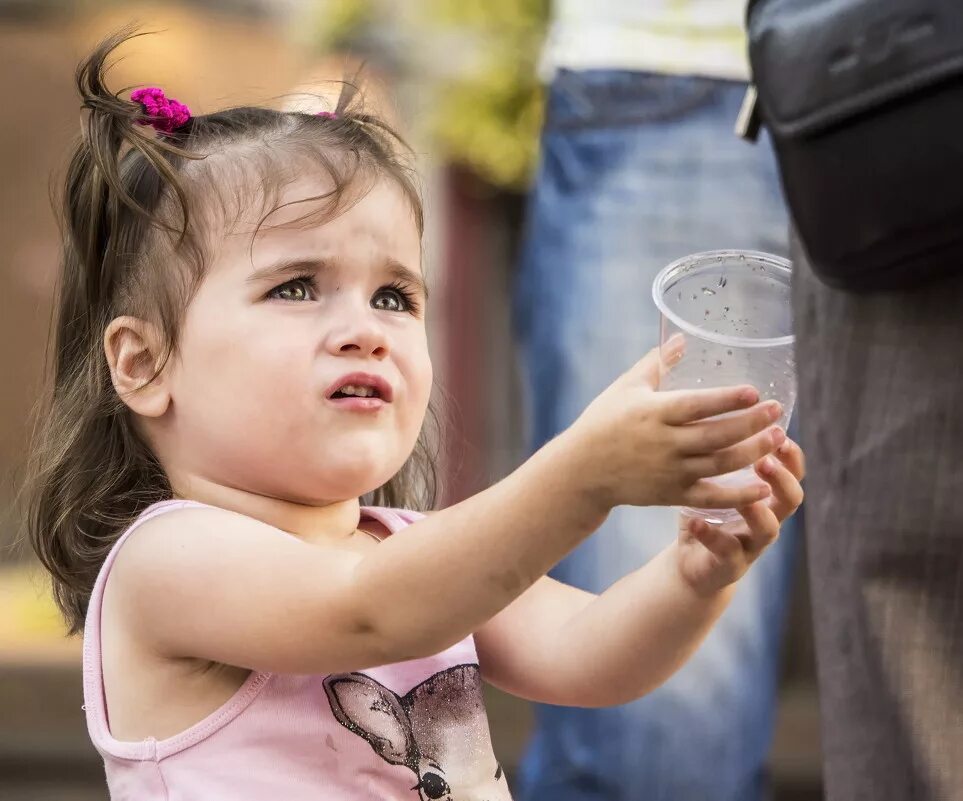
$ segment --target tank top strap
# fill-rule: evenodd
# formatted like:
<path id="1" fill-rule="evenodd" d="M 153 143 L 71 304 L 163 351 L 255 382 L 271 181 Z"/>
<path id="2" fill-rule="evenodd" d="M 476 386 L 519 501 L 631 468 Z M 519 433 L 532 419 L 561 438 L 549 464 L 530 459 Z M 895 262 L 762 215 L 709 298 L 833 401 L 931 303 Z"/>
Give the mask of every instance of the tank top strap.
<path id="1" fill-rule="evenodd" d="M 381 523 L 393 534 L 399 531 L 418 520 L 423 519 L 425 514 L 410 510 L 385 507 L 361 507 L 362 517 L 369 518 Z"/>
<path id="2" fill-rule="evenodd" d="M 176 499 L 159 502 L 148 507 L 137 517 L 113 545 L 101 567 L 90 597 L 86 614 L 83 641 L 84 704 L 90 736 L 95 745 L 102 747 L 110 743 L 116 756 L 137 759 L 151 758 L 149 741 L 124 743 L 119 743 L 110 736 L 103 682 L 101 643 L 101 614 L 105 584 L 112 566 L 120 549 L 134 531 L 146 522 L 165 513 L 185 508 L 204 508 L 208 505 L 193 501 Z"/>

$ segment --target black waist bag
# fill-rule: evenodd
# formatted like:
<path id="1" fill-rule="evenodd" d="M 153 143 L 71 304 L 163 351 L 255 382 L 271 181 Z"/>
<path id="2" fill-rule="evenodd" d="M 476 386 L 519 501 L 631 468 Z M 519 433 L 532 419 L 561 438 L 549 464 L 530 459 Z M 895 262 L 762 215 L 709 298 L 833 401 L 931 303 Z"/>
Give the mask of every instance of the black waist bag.
<path id="1" fill-rule="evenodd" d="M 800 238 L 817 275 L 828 284 L 857 292 L 908 288 L 935 277 L 963 270 L 963 0 L 754 0 L 748 10 L 749 53 L 757 95 L 753 118 L 767 126 L 774 144 L 786 199 Z"/>

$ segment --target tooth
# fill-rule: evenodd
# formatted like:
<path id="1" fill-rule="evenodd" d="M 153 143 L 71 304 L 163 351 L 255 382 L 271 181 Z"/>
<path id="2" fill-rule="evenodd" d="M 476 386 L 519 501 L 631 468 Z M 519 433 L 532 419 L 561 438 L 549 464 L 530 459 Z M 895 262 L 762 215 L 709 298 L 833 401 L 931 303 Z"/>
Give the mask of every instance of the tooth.
<path id="1" fill-rule="evenodd" d="M 342 394 L 356 394 L 356 387 L 353 385 L 344 385 L 341 389 Z"/>

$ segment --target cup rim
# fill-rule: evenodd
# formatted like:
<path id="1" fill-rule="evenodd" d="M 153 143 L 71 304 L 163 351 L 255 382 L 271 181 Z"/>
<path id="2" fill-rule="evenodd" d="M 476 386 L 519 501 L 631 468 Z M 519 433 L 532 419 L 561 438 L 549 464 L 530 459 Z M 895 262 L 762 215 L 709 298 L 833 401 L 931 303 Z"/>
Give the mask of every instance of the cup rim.
<path id="1" fill-rule="evenodd" d="M 730 347 L 745 348 L 769 348 L 793 344 L 795 340 L 794 333 L 779 337 L 761 338 L 730 336 L 707 331 L 681 317 L 665 305 L 661 289 L 667 278 L 684 264 L 696 261 L 706 261 L 720 257 L 729 258 L 742 255 L 765 263 L 790 279 L 792 272 L 792 263 L 782 257 L 759 251 L 739 249 L 721 249 L 694 253 L 681 257 L 660 270 L 652 284 L 652 297 L 661 314 L 686 333 L 704 340 Z"/>

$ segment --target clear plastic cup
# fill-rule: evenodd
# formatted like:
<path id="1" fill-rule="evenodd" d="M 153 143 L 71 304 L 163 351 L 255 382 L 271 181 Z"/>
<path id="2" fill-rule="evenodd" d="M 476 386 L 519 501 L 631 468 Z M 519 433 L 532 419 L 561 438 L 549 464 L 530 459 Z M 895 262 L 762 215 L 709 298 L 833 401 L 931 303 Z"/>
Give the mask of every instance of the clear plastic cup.
<path id="1" fill-rule="evenodd" d="M 660 390 L 697 389 L 747 384 L 757 388 L 763 400 L 774 399 L 782 404 L 783 414 L 778 424 L 786 428 L 792 413 L 796 390 L 790 296 L 791 263 L 782 258 L 762 252 L 723 250 L 688 255 L 664 268 L 653 282 L 653 298 L 661 313 L 661 347 L 664 355 L 667 341 L 679 333 L 686 339 L 683 357 L 670 366 L 664 363 Z M 731 486 L 745 485 L 757 480 L 751 467 L 710 479 Z M 737 510 L 704 510 L 687 508 L 682 511 L 719 523 L 739 518 Z"/>

